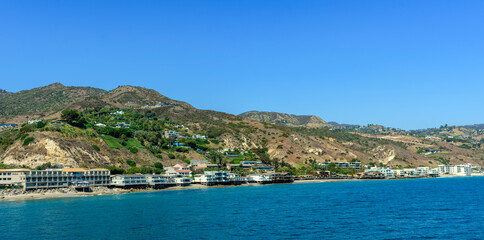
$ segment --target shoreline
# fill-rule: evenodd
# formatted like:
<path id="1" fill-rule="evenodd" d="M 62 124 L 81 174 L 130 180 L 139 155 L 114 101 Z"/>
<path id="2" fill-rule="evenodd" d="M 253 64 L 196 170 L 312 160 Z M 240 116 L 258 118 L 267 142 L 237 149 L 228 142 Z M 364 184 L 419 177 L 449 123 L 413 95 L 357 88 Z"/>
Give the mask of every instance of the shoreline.
<path id="1" fill-rule="evenodd" d="M 206 189 L 218 188 L 235 187 L 260 186 L 267 185 L 275 185 L 276 184 L 268 184 L 248 183 L 249 184 L 233 185 L 221 185 L 209 186 L 198 184 L 192 184 L 189 186 L 178 186 L 161 189 L 153 189 L 149 188 L 145 189 L 131 189 L 105 188 L 91 192 L 59 192 L 63 189 L 54 189 L 41 193 L 37 192 L 17 194 L 1 197 L 0 202 L 10 202 L 21 201 L 65 198 L 86 197 L 109 195 L 113 195 L 135 193 L 160 192 L 165 191 L 178 191 L 183 190 Z M 275 183 L 277 184 L 294 184 L 317 183 L 343 182 L 356 181 L 394 180 L 404 180 L 402 179 L 316 179 L 312 180 L 296 180 L 292 183 Z M 483 175 L 474 175 L 470 176 L 443 176 L 437 178 L 473 177 L 482 177 Z M 414 178 L 418 180 L 423 178 Z M 412 178 L 404 178 L 407 179 L 414 179 Z"/>

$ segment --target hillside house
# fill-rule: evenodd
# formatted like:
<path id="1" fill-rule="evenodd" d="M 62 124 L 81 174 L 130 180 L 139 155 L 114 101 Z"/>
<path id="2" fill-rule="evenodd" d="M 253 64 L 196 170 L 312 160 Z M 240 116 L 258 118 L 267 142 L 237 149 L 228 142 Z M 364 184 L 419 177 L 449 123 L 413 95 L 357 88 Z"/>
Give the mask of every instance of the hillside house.
<path id="1" fill-rule="evenodd" d="M 177 164 L 172 167 L 165 167 L 164 169 L 166 174 L 169 175 L 177 175 L 188 177 L 190 177 L 192 172 L 188 166 L 184 164 Z"/>

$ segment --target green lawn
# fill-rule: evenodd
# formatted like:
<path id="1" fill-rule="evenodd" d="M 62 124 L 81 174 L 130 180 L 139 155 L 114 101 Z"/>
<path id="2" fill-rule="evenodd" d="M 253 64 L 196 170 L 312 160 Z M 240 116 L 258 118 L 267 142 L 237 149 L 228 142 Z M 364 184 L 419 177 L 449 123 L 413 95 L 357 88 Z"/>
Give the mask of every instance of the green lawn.
<path id="1" fill-rule="evenodd" d="M 103 135 L 102 137 L 106 143 L 110 148 L 120 149 L 123 148 L 123 147 L 117 138 L 107 135 Z"/>
<path id="2" fill-rule="evenodd" d="M 140 148 L 144 148 L 139 141 L 133 138 L 129 138 L 126 145 L 127 148 L 133 147 Z"/>
<path id="3" fill-rule="evenodd" d="M 102 137 L 106 143 L 110 148 L 120 149 L 124 147 L 128 148 L 129 149 L 131 147 L 135 147 L 139 149 L 142 148 L 144 148 L 138 140 L 131 138 L 130 137 L 126 143 L 126 146 L 124 146 L 120 143 L 119 139 L 108 135 L 103 135 Z"/>

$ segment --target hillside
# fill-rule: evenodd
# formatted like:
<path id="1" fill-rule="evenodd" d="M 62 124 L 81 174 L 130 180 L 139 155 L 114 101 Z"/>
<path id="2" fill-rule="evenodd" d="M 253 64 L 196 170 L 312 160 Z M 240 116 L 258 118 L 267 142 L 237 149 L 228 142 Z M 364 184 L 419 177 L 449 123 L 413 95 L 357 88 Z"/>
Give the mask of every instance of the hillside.
<path id="1" fill-rule="evenodd" d="M 187 108 L 192 107 L 188 104 L 170 99 L 153 90 L 140 87 L 126 86 L 120 86 L 110 91 L 88 87 L 79 87 L 65 86 L 59 83 L 55 83 L 50 85 L 29 90 L 6 94 L 5 97 L 0 98 L 0 121 L 6 121 L 25 122 L 29 119 L 38 118 L 56 118 L 60 116 L 60 112 L 64 109 L 85 109 L 90 107 L 109 106 L 124 108 L 134 107 L 135 108 L 152 108 L 157 106 L 183 106 Z"/>
<path id="2" fill-rule="evenodd" d="M 89 97 L 98 96 L 101 94 L 105 93 L 105 90 L 88 87 L 67 87 L 59 83 L 55 83 L 47 86 L 37 88 L 30 90 L 26 90 L 15 93 L 12 93 L 0 98 L 0 121 L 4 121 L 8 119 L 14 119 L 18 121 L 26 121 L 27 117 L 34 118 L 40 118 L 61 111 L 73 103 L 80 102 Z"/>
<path id="3" fill-rule="evenodd" d="M 1 89 L 0 90 L 0 98 L 1 98 L 10 94 L 11 94 L 11 93 L 5 90 Z"/>
<path id="4" fill-rule="evenodd" d="M 19 102 L 15 112 L 9 107 L 3 117 L 10 119 L 24 119 L 15 123 L 20 125 L 35 114 L 45 120 L 41 122 L 17 128 L 0 131 L 0 160 L 4 165 L 37 167 L 48 163 L 87 167 L 117 167 L 125 169 L 153 169 L 154 164 L 159 162 L 166 166 L 194 159 L 205 159 L 205 151 L 225 149 L 240 156 L 236 158 L 224 157 L 226 162 L 237 162 L 243 160 L 260 160 L 284 171 L 296 168 L 306 171 L 310 164 L 325 161 L 347 161 L 358 160 L 364 164 L 397 167 L 422 166 L 436 166 L 443 163 L 454 163 L 469 162 L 482 165 L 484 161 L 484 152 L 479 140 L 475 139 L 473 144 L 437 139 L 426 139 L 424 135 L 413 134 L 376 125 L 359 128 L 340 128 L 326 127 L 325 121 L 313 116 L 298 116 L 286 114 L 253 112 L 237 116 L 221 112 L 197 109 L 187 103 L 170 99 L 153 90 L 130 86 L 122 86 L 110 91 L 91 88 L 65 87 L 59 84 L 13 93 L 5 97 L 11 101 L 16 98 Z M 55 121 L 64 109 L 75 109 L 64 118 L 73 118 L 64 123 Z M 33 106 L 27 106 L 28 95 L 51 106 L 42 108 L 36 101 L 31 101 Z M 177 131 L 181 137 L 177 139 L 167 138 L 162 134 L 166 131 Z M 435 154 L 425 154 L 431 150 L 442 150 Z M 175 141 L 190 148 L 174 146 Z M 255 120 L 241 116 L 257 116 Z M 130 160 L 136 163 L 136 167 L 129 165 Z M 8 102 L 0 98 L 0 105 Z M 200 135 L 209 139 L 193 138 Z M 272 124 L 264 121 L 272 121 L 279 124 Z"/>
<path id="5" fill-rule="evenodd" d="M 269 112 L 249 111 L 238 115 L 238 116 L 251 119 L 258 121 L 263 122 L 290 127 L 299 127 L 318 128 L 328 126 L 330 125 L 320 118 L 316 116 L 310 115 L 294 115 L 290 114 L 273 112 Z"/>

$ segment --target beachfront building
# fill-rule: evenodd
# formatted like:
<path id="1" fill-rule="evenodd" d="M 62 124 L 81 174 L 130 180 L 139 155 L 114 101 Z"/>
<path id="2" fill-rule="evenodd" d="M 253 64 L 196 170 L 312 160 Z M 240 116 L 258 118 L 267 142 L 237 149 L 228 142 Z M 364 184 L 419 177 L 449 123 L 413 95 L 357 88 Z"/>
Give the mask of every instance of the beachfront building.
<path id="1" fill-rule="evenodd" d="M 229 173 L 228 178 L 229 178 L 229 182 L 232 184 L 237 185 L 242 184 L 247 182 L 247 179 L 243 177 L 242 178 L 239 174 L 233 173 Z"/>
<path id="2" fill-rule="evenodd" d="M 111 176 L 111 185 L 115 187 L 128 188 L 140 188 L 147 187 L 148 185 L 147 179 L 145 175 L 139 174 L 132 174 L 128 175 L 115 175 Z"/>
<path id="3" fill-rule="evenodd" d="M 205 185 L 229 184 L 230 182 L 229 176 L 230 172 L 231 171 L 205 171 L 204 174 L 199 174 L 195 175 L 194 180 L 194 182 L 199 183 Z"/>
<path id="4" fill-rule="evenodd" d="M 248 180 L 248 182 L 259 183 L 263 184 L 267 183 L 271 183 L 272 181 L 271 175 L 263 174 L 252 174 L 247 176 Z"/>
<path id="5" fill-rule="evenodd" d="M 148 185 L 152 188 L 161 188 L 168 185 L 168 179 L 169 177 L 165 175 L 157 175 L 153 174 L 151 175 L 145 175 L 146 181 Z"/>
<path id="6" fill-rule="evenodd" d="M 365 169 L 365 173 L 369 173 L 378 172 L 382 174 L 387 178 L 395 178 L 395 172 L 390 168 L 386 168 L 380 167 L 382 168 L 375 167 L 373 167 L 369 169 Z"/>
<path id="7" fill-rule="evenodd" d="M 2 181 L 0 185 L 9 186 L 18 186 L 24 188 L 25 190 L 68 187 L 79 187 L 86 188 L 98 186 L 108 186 L 110 182 L 110 174 L 109 170 L 105 169 L 64 168 L 62 169 L 32 170 L 24 169 L 10 169 L 0 170 L 1 172 Z"/>
<path id="8" fill-rule="evenodd" d="M 29 169 L 0 169 L 0 187 L 24 187 L 25 183 L 25 177 L 26 173 L 30 171 Z"/>
<path id="9" fill-rule="evenodd" d="M 473 165 L 469 163 L 465 163 L 467 164 L 453 165 L 454 166 L 445 165 L 440 165 L 438 166 L 438 170 L 439 174 L 459 175 L 462 176 L 471 176 L 472 172 L 472 169 Z"/>
<path id="10" fill-rule="evenodd" d="M 193 180 L 189 177 L 181 175 L 177 175 L 179 176 L 174 176 L 172 179 L 176 186 L 187 186 L 191 185 L 192 181 Z"/>

